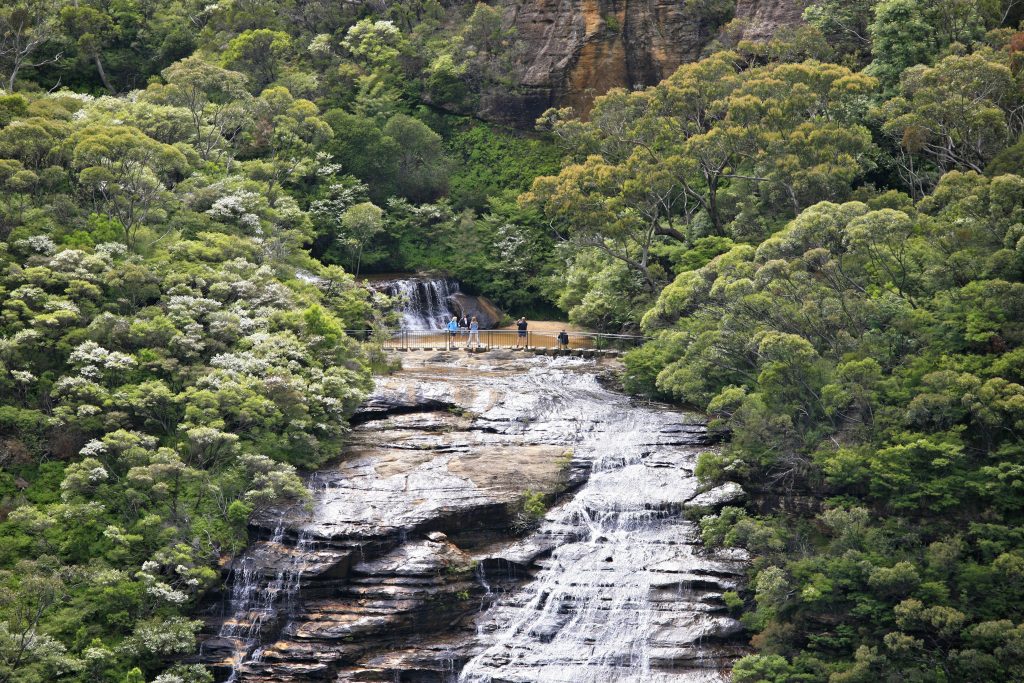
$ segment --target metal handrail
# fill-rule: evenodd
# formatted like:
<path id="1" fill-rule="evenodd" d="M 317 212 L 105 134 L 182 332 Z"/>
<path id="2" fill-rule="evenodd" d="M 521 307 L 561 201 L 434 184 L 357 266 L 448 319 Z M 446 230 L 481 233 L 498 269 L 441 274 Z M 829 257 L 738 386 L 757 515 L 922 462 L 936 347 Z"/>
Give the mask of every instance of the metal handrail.
<path id="1" fill-rule="evenodd" d="M 568 345 L 560 345 L 557 340 L 557 333 L 528 331 L 522 337 L 518 330 L 479 330 L 479 348 L 487 349 L 498 348 L 516 349 L 565 348 L 572 350 L 622 350 L 642 345 L 646 339 L 641 335 L 634 335 L 587 332 L 570 332 Z M 345 330 L 349 335 L 361 341 L 378 341 L 385 350 L 407 350 L 411 348 L 439 348 L 454 349 L 467 347 L 470 337 L 469 331 L 461 329 L 453 335 L 445 329 L 431 330 Z"/>

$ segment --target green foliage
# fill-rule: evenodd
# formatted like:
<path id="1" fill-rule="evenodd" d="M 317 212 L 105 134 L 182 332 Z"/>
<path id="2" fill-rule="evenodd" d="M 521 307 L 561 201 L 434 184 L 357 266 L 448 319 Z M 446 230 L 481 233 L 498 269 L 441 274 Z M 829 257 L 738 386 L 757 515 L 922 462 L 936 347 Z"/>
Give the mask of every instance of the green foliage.
<path id="1" fill-rule="evenodd" d="M 1024 543 L 1020 503 L 1024 381 L 1024 181 L 1021 177 L 1021 4 L 1013 0 L 814 0 L 803 14 L 809 24 L 761 42 L 740 41 L 733 23 L 702 57 L 645 91 L 606 93 L 583 121 L 559 109 L 544 113 L 539 135 L 507 132 L 474 120 L 490 94 L 517 90 L 523 44 L 496 7 L 420 0 L 377 6 L 347 3 L 192 3 L 14 0 L 0 9 L 0 388 L 0 680 L 210 680 L 201 667 L 171 663 L 193 652 L 197 624 L 188 613 L 218 578 L 216 566 L 244 545 L 251 516 L 306 495 L 296 468 L 315 467 L 342 449 L 347 417 L 387 360 L 344 334 L 390 322 L 371 295 L 334 262 L 357 271 L 429 270 L 448 273 L 512 311 L 559 310 L 573 321 L 603 330 L 644 330 L 651 342 L 627 354 L 623 384 L 632 392 L 706 408 L 723 447 L 702 454 L 696 474 L 708 483 L 733 479 L 788 500 L 770 517 L 732 506 L 699 520 L 705 544 L 745 548 L 754 555 L 750 585 L 724 598 L 753 632 L 756 652 L 735 665 L 739 681 L 1021 680 Z M 684 3 L 708 27 L 728 22 L 736 3 L 703 0 Z M 525 528 L 545 514 L 547 497 L 531 491 L 518 511 Z M 622 33 L 610 13 L 599 30 Z"/>
<path id="2" fill-rule="evenodd" d="M 858 62 L 864 61 L 865 55 L 872 45 L 868 27 L 873 17 L 877 0 L 816 0 L 805 8 L 803 17 L 811 25 L 819 29 L 834 48 L 849 55 Z"/>
<path id="3" fill-rule="evenodd" d="M 831 662 L 832 680 L 862 680 L 868 671 L 883 670 L 911 677 L 942 668 L 954 679 L 996 681 L 1015 675 L 996 641 L 980 646 L 969 634 L 1004 619 L 1010 625 L 1024 604 L 1024 594 L 1015 588 L 999 591 L 998 603 L 984 596 L 1023 548 L 1017 539 L 990 551 L 987 533 L 1006 538 L 1020 522 L 1017 498 L 1021 388 L 1016 349 L 1022 342 L 1024 271 L 1015 248 L 1024 187 L 1021 177 L 952 172 L 941 179 L 934 192 L 914 205 L 874 209 L 860 202 L 811 206 L 756 248 L 736 247 L 694 271 L 682 271 L 643 320 L 654 341 L 626 356 L 627 377 L 654 378 L 656 389 L 708 408 L 714 428 L 731 437 L 722 453 L 702 456 L 697 475 L 710 482 L 731 479 L 795 496 L 809 492 L 835 500 L 812 521 L 795 512 L 760 518 L 733 506 L 700 520 L 705 544 L 744 547 L 754 554 L 751 607 L 743 615 L 760 653 L 740 660 L 733 675 L 741 680 L 813 680 L 823 662 Z M 982 674 L 972 668 L 980 656 L 990 663 Z M 984 519 L 986 531 L 961 532 Z"/>
<path id="4" fill-rule="evenodd" d="M 447 190 L 447 164 L 444 154 L 442 139 L 421 121 L 403 114 L 397 114 L 388 120 L 382 131 L 384 137 L 394 141 L 397 151 L 396 159 L 397 169 L 396 189 L 397 193 L 413 202 L 424 202 L 436 199 Z"/>
<path id="5" fill-rule="evenodd" d="M 290 36 L 284 32 L 265 29 L 244 31 L 229 43 L 222 59 L 225 66 L 242 72 L 248 75 L 252 88 L 258 93 L 276 80 L 281 70 L 281 64 L 288 56 L 292 48 Z"/>
<path id="6" fill-rule="evenodd" d="M 880 0 L 875 8 L 873 20 L 869 27 L 872 43 L 873 60 L 869 71 L 890 87 L 897 83 L 904 69 L 919 64 L 929 64 L 937 49 L 933 27 L 927 22 L 922 4 L 911 0 Z"/>
<path id="7" fill-rule="evenodd" d="M 219 578 L 217 566 L 247 543 L 247 522 L 272 506 L 302 501 L 309 495 L 295 467 L 314 467 L 341 450 L 349 415 L 369 388 L 368 358 L 344 330 L 376 322 L 366 291 L 339 269 L 321 268 L 300 250 L 313 222 L 296 197 L 300 188 L 318 192 L 317 160 L 301 158 L 329 136 L 314 104 L 276 87 L 250 99 L 241 75 L 193 60 L 168 70 L 169 85 L 159 85 L 133 100 L 75 99 L 78 117 L 31 115 L 71 99 L 64 95 L 19 95 L 0 145 L 15 173 L 31 168 L 41 181 L 29 188 L 32 207 L 10 214 L 0 282 L 0 436 L 4 469 L 0 479 L 0 677 L 20 681 L 150 680 L 176 659 L 194 652 L 199 624 L 188 613 Z M 229 122 L 243 110 L 257 116 L 265 139 L 255 140 Z M 204 671 L 178 665 L 181 680 L 209 681 Z M 354 230 L 366 228 L 357 204 L 343 222 Z M 294 278 L 298 267 L 324 275 L 310 285 Z M 248 157 L 229 171 L 217 163 L 236 154 Z M 379 225 L 383 211 L 368 204 L 361 210 Z"/>
<path id="8" fill-rule="evenodd" d="M 354 268 L 354 272 L 358 277 L 362 253 L 366 244 L 378 233 L 383 229 L 382 220 L 384 211 L 369 201 L 351 206 L 341 215 L 341 224 L 344 230 L 344 237 L 351 246 L 350 247 L 356 254 Z"/>
<path id="9" fill-rule="evenodd" d="M 1024 102 L 1019 83 L 1007 65 L 992 55 L 973 54 L 965 56 L 948 56 L 933 67 L 917 66 L 904 72 L 900 84 L 900 95 L 885 103 L 877 112 L 883 119 L 882 130 L 898 144 L 901 153 L 897 160 L 902 175 L 910 180 L 913 193 L 919 197 L 934 184 L 935 175 L 958 169 L 980 172 L 1008 145 L 1019 127 L 1014 114 Z M 951 107 L 951 101 L 959 101 L 961 106 Z"/>
<path id="10" fill-rule="evenodd" d="M 543 492 L 537 491 L 527 490 L 523 495 L 514 513 L 515 517 L 514 523 L 519 527 L 525 529 L 537 526 L 541 521 L 547 512 L 549 505 L 549 496 Z"/>
<path id="11" fill-rule="evenodd" d="M 520 201 L 541 211 L 568 244 L 578 250 L 594 250 L 628 270 L 650 296 L 666 284 L 668 270 L 697 264 L 736 241 L 760 238 L 763 228 L 756 224 L 791 216 L 821 200 L 848 197 L 855 183 L 870 169 L 875 151 L 869 132 L 856 117 L 877 81 L 843 67 L 811 61 L 798 64 L 769 64 L 742 70 L 736 53 L 722 52 L 684 67 L 654 88 L 629 94 L 618 90 L 598 99 L 587 123 L 567 116 L 565 111 L 549 110 L 539 123 L 563 140 L 572 160 L 555 176 L 538 178 Z M 586 298 L 571 293 L 572 283 L 563 292 L 562 308 L 578 307 Z M 594 280 L 606 283 L 609 273 Z"/>
<path id="12" fill-rule="evenodd" d="M 487 209 L 489 198 L 499 196 L 508 191 L 520 192 L 526 190 L 535 177 L 557 172 L 559 156 L 557 150 L 544 139 L 498 130 L 479 123 L 454 131 L 445 143 L 452 162 L 448 195 L 456 207 L 482 211 Z"/>

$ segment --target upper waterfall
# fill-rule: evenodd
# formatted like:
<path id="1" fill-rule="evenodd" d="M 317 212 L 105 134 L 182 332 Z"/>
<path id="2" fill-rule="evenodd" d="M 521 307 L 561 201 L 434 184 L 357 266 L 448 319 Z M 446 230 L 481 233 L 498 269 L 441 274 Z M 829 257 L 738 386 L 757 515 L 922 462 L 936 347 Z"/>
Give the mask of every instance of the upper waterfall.
<path id="1" fill-rule="evenodd" d="M 374 284 L 374 288 L 389 296 L 398 299 L 402 318 L 402 328 L 411 331 L 441 329 L 451 317 L 458 314 L 452 308 L 450 297 L 460 291 L 459 282 L 450 278 L 437 278 L 416 276 L 382 281 Z"/>
<path id="2" fill-rule="evenodd" d="M 417 275 L 383 279 L 368 283 L 371 288 L 397 300 L 400 313 L 402 329 L 409 331 L 441 330 L 452 317 L 477 316 L 482 329 L 492 328 L 500 321 L 502 314 L 487 298 L 463 293 L 459 282 L 454 278 L 438 276 Z"/>

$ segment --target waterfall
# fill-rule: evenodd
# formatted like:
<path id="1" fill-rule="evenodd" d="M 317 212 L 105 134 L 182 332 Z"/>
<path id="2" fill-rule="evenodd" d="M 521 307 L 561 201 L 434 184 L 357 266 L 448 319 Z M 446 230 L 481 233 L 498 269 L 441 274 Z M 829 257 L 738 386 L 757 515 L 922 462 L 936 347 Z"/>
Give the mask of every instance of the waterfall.
<path id="1" fill-rule="evenodd" d="M 695 453 L 692 444 L 701 438 L 699 425 L 680 427 L 673 413 L 632 407 L 618 415 L 595 413 L 615 426 L 613 433 L 602 432 L 583 439 L 575 449 L 592 459 L 592 475 L 572 500 L 549 512 L 536 537 L 561 539 L 530 585 L 501 597 L 477 625 L 484 648 L 461 672 L 459 683 L 519 682 L 582 683 L 678 681 L 707 683 L 729 680 L 721 673 L 731 655 L 716 649 L 716 643 L 738 632 L 740 626 L 720 609 L 719 594 L 733 585 L 716 576 L 716 563 L 693 553 L 698 537 L 696 526 L 679 515 L 683 502 L 697 490 L 692 474 Z"/>
<path id="2" fill-rule="evenodd" d="M 259 646 L 264 626 L 294 612 L 297 607 L 297 600 L 306 558 L 314 549 L 312 534 L 301 530 L 293 547 L 285 544 L 286 522 L 280 517 L 268 542 L 254 544 L 233 566 L 229 580 L 231 591 L 224 621 L 217 636 L 233 643 L 234 652 L 231 661 L 231 670 L 227 683 L 236 683 L 243 665 L 248 661 L 259 662 L 263 653 Z"/>
<path id="3" fill-rule="evenodd" d="M 434 330 L 441 329 L 455 314 L 450 297 L 460 291 L 458 282 L 450 278 L 411 277 L 375 282 L 372 288 L 398 300 L 402 319 L 402 328 L 409 331 Z"/>
<path id="4" fill-rule="evenodd" d="M 686 508 L 717 509 L 743 494 L 726 486 L 701 493 L 693 473 L 699 455 L 710 448 L 701 418 L 661 405 L 636 402 L 603 386 L 601 363 L 586 359 L 492 353 L 457 358 L 425 352 L 405 355 L 402 370 L 380 378 L 343 456 L 306 479 L 313 498 L 310 510 L 267 525 L 272 535 L 256 542 L 233 564 L 226 617 L 218 638 L 211 628 L 202 657 L 233 683 L 379 680 L 483 683 L 723 683 L 733 662 L 744 653 L 742 626 L 730 614 L 722 595 L 741 586 L 747 562 L 741 551 L 703 549 L 698 526 L 687 518 Z M 524 505 L 534 491 L 563 493 L 539 521 Z"/>

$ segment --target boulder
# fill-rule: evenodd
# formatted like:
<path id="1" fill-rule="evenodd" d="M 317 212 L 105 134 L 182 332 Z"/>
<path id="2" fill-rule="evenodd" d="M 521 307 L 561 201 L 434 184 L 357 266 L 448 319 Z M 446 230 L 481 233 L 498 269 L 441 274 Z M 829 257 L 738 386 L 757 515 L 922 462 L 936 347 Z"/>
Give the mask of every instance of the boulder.
<path id="1" fill-rule="evenodd" d="M 468 318 L 476 317 L 482 329 L 492 329 L 498 326 L 505 315 L 487 298 L 458 292 L 448 297 L 453 310 L 460 318 L 464 316 Z"/>

